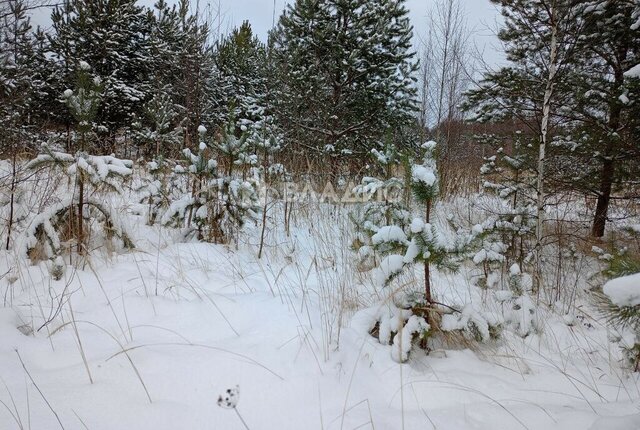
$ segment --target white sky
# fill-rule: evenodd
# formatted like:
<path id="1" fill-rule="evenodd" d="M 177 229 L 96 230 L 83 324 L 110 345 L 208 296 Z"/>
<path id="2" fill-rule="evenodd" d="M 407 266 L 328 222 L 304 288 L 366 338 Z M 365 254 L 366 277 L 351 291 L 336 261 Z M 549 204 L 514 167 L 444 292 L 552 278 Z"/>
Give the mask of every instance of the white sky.
<path id="1" fill-rule="evenodd" d="M 287 3 L 292 3 L 292 0 L 253 0 L 219 0 L 223 15 L 221 27 L 224 32 L 239 24 L 244 20 L 249 20 L 256 34 L 264 40 L 269 29 L 271 28 L 275 2 L 276 20 Z M 503 62 L 503 55 L 499 42 L 494 34 L 500 16 L 494 5 L 487 0 L 460 0 L 462 5 L 466 12 L 469 28 L 473 30 L 473 39 L 479 50 L 484 52 L 484 57 L 488 64 L 495 65 Z M 407 0 L 407 5 L 416 36 L 427 33 L 427 13 L 433 6 L 435 0 Z M 39 10 L 34 17 L 34 23 L 45 26 L 49 25 L 49 11 Z M 202 9 L 208 4 L 217 9 L 218 0 L 201 0 Z M 139 0 L 140 4 L 152 6 L 155 0 Z M 173 0 L 168 0 L 169 4 Z"/>

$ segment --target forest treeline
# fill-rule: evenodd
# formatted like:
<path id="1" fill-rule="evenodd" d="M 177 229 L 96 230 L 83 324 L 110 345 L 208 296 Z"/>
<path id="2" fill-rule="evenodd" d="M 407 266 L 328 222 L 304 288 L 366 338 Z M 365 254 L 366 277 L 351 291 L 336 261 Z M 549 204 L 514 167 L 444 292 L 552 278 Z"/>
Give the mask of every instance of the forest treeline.
<path id="1" fill-rule="evenodd" d="M 565 190 L 594 200 L 592 235 L 603 236 L 612 199 L 637 199 L 640 167 L 640 110 L 638 106 L 640 47 L 640 7 L 635 0 L 491 0 L 502 12 L 505 23 L 498 34 L 507 55 L 504 67 L 488 69 L 475 57 L 463 10 L 456 0 L 440 0 L 430 14 L 428 30 L 415 39 L 404 0 L 295 0 L 282 14 L 264 42 L 259 39 L 247 22 L 222 35 L 219 12 L 198 8 L 188 0 L 172 4 L 160 0 L 152 7 L 139 6 L 134 0 L 66 0 L 52 8 L 50 29 L 33 26 L 29 15 L 38 2 L 23 0 L 0 0 L 0 154 L 14 160 L 38 153 L 43 144 L 71 153 L 80 150 L 79 123 L 64 94 L 77 86 L 80 75 L 89 73 L 99 102 L 85 124 L 89 139 L 82 138 L 82 150 L 98 155 L 114 155 L 138 159 L 176 158 L 198 146 L 202 128 L 214 137 L 223 134 L 230 123 L 237 137 L 245 136 L 254 155 L 264 148 L 259 142 L 277 138 L 281 150 L 276 158 L 290 170 L 336 173 L 364 173 L 376 152 L 390 146 L 415 156 L 422 141 L 438 140 L 437 160 L 445 190 L 468 177 L 475 184 L 494 187 L 497 175 L 506 175 L 540 210 L 544 197 Z M 488 179 L 479 180 L 481 164 Z"/>

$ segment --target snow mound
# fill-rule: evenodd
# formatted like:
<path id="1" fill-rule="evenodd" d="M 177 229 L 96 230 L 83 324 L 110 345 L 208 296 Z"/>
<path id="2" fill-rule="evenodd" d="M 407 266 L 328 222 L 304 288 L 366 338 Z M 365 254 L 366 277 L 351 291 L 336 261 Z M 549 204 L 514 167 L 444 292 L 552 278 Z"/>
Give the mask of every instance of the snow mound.
<path id="1" fill-rule="evenodd" d="M 432 186 L 436 183 L 436 178 L 435 174 L 432 169 L 421 165 L 414 165 L 412 168 L 412 178 L 414 182 L 422 182 L 428 186 Z"/>
<path id="2" fill-rule="evenodd" d="M 623 74 L 627 77 L 640 77 L 640 64 L 638 64 L 627 71 Z"/>
<path id="3" fill-rule="evenodd" d="M 401 243 L 405 243 L 407 240 L 406 234 L 404 232 L 400 227 L 396 226 L 384 226 L 379 229 L 372 237 L 372 241 L 374 245 L 378 245 L 384 243 L 396 242 Z"/>
<path id="4" fill-rule="evenodd" d="M 612 303 L 618 306 L 631 306 L 640 305 L 640 273 L 635 274 L 613 279 L 604 284 L 603 290 L 604 294 L 610 299 Z"/>

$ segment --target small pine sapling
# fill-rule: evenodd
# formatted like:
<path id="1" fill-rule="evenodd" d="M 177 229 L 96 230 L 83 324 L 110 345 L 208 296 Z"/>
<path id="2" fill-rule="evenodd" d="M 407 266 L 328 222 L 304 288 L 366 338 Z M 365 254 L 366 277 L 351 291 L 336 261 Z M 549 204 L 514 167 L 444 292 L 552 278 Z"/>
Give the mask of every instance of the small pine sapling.
<path id="1" fill-rule="evenodd" d="M 485 158 L 485 162 L 481 168 L 481 174 L 486 178 L 483 182 L 483 187 L 487 193 L 494 194 L 500 200 L 496 207 L 489 207 L 485 208 L 493 224 L 485 223 L 487 229 L 492 230 L 490 241 L 502 244 L 504 248 L 503 254 L 505 258 L 504 263 L 508 266 L 516 262 L 521 268 L 532 259 L 532 242 L 535 238 L 536 217 L 535 206 L 535 146 L 525 138 L 521 132 L 517 131 L 508 152 L 504 149 L 506 139 L 491 135 L 486 135 L 478 137 L 479 142 L 495 149 L 495 154 Z"/>
<path id="2" fill-rule="evenodd" d="M 248 219 L 257 219 L 260 208 L 257 190 L 258 181 L 253 174 L 247 180 L 247 173 L 253 172 L 244 168 L 255 163 L 256 157 L 248 152 L 249 147 L 244 134 L 239 139 L 233 134 L 234 128 L 233 121 L 220 133 L 219 140 L 210 147 L 204 142 L 206 128 L 201 126 L 199 132 L 202 140 L 195 155 L 188 148 L 183 151 L 187 164 L 187 168 L 177 165 L 174 172 L 189 175 L 190 190 L 185 196 L 173 202 L 163 216 L 163 224 L 190 228 L 195 225 L 199 239 L 217 243 L 227 243 L 232 239 Z"/>
<path id="3" fill-rule="evenodd" d="M 218 191 L 222 202 L 220 224 L 223 235 L 228 240 L 235 236 L 248 220 L 257 220 L 261 209 L 258 192 L 259 180 L 256 169 L 250 168 L 258 164 L 257 155 L 250 153 L 250 145 L 245 132 L 238 138 L 234 133 L 233 123 L 231 121 L 222 132 L 219 140 L 215 145 L 224 174 L 219 173 L 218 182 Z"/>
<path id="4" fill-rule="evenodd" d="M 142 183 L 136 190 L 140 195 L 140 203 L 147 204 L 147 225 L 153 226 L 161 213 L 169 207 L 172 190 L 174 182 L 174 172 L 170 167 L 168 161 L 161 156 L 147 163 L 147 175 L 141 179 Z"/>
<path id="5" fill-rule="evenodd" d="M 602 274 L 608 281 L 603 285 L 602 290 L 594 293 L 596 305 L 608 324 L 617 329 L 620 334 L 617 339 L 624 355 L 630 367 L 636 372 L 640 371 L 640 255 L 638 250 L 633 251 L 627 248 L 622 249 L 609 254 L 598 248 L 593 249 L 606 264 Z M 638 236 L 637 232 L 629 231 L 633 235 Z"/>
<path id="6" fill-rule="evenodd" d="M 220 235 L 214 222 L 208 226 L 207 221 L 209 210 L 208 206 L 213 206 L 217 204 L 217 175 L 218 163 L 213 157 L 212 151 L 203 140 L 207 131 L 204 126 L 199 126 L 198 132 L 202 141 L 198 144 L 198 152 L 194 154 L 188 147 L 183 150 L 183 154 L 186 165 L 177 164 L 174 168 L 174 173 L 187 175 L 189 179 L 188 185 L 189 191 L 179 199 L 173 201 L 163 216 L 162 224 L 177 227 L 186 227 L 190 230 L 193 223 L 197 231 L 198 239 L 203 240 L 206 234 L 210 237 Z"/>
<path id="7" fill-rule="evenodd" d="M 427 339 L 437 331 L 460 331 L 470 333 L 472 337 L 482 340 L 488 340 L 501 322 L 494 318 L 485 317 L 468 306 L 462 310 L 436 302 L 431 283 L 431 273 L 432 267 L 449 270 L 455 270 L 465 257 L 470 244 L 478 233 L 478 228 L 466 233 L 461 230 L 451 231 L 438 225 L 433 212 L 438 191 L 438 177 L 435 156 L 436 143 L 431 141 L 421 145 L 425 156 L 420 164 L 410 164 L 410 175 L 406 180 L 413 194 L 421 215 L 413 217 L 408 225 L 386 225 L 379 227 L 371 237 L 372 247 L 383 256 L 376 270 L 377 280 L 380 286 L 387 287 L 402 274 L 421 265 L 424 272 L 424 283 L 422 293 L 408 305 L 409 309 L 389 313 L 392 319 L 398 320 L 396 336 L 393 337 L 392 356 L 400 361 L 406 361 L 413 339 L 419 338 L 425 347 Z M 382 315 L 378 322 L 378 330 L 385 326 L 384 319 L 390 317 Z M 442 320 L 441 315 L 450 313 L 458 314 Z"/>
<path id="8" fill-rule="evenodd" d="M 76 121 L 79 138 L 76 154 L 57 152 L 44 145 L 43 152 L 27 164 L 26 170 L 39 170 L 45 168 L 54 168 L 59 170 L 73 181 L 75 185 L 72 196 L 49 208 L 35 217 L 26 231 L 26 251 L 31 257 L 36 257 L 35 250 L 39 243 L 44 250 L 47 258 L 54 259 L 62 253 L 62 241 L 60 236 L 62 232 L 70 233 L 77 245 L 77 254 L 84 254 L 86 247 L 86 230 L 84 219 L 95 219 L 103 224 L 106 239 L 110 239 L 114 236 L 119 237 L 126 248 L 133 248 L 133 243 L 118 221 L 114 213 L 102 202 L 94 197 L 94 193 L 101 191 L 121 192 L 121 182 L 132 174 L 132 162 L 111 156 L 98 156 L 90 155 L 85 151 L 92 131 L 92 122 L 98 109 L 101 88 L 99 79 L 90 77 L 90 67 L 86 62 L 80 61 L 78 69 L 77 87 L 75 91 L 69 89 L 64 92 L 65 101 Z"/>
<path id="9" fill-rule="evenodd" d="M 393 144 L 388 144 L 381 150 L 373 148 L 371 152 L 376 169 L 382 174 L 378 176 L 365 176 L 361 181 L 352 191 L 357 198 L 364 201 L 364 205 L 351 213 L 350 217 L 356 228 L 356 237 L 351 247 L 358 253 L 359 265 L 362 270 L 369 270 L 377 264 L 375 247 L 371 239 L 382 227 L 392 225 L 402 230 L 410 223 L 411 217 L 410 213 L 402 199 L 405 189 L 404 179 L 398 176 L 402 162 L 402 155 Z"/>
<path id="10" fill-rule="evenodd" d="M 518 335 L 523 337 L 540 330 L 537 315 L 537 308 L 531 296 L 533 285 L 533 279 L 527 271 L 533 270 L 533 261 L 536 238 L 536 149 L 533 143 L 518 130 L 514 136 L 483 135 L 477 137 L 478 141 L 494 150 L 494 154 L 486 158 L 480 172 L 484 177 L 483 188 L 487 194 L 497 197 L 483 208 L 487 218 L 482 224 L 483 234 L 478 242 L 480 246 L 473 257 L 473 263 L 482 268 L 482 274 L 476 282 L 481 288 L 494 289 L 497 300 L 506 305 L 505 320 Z"/>

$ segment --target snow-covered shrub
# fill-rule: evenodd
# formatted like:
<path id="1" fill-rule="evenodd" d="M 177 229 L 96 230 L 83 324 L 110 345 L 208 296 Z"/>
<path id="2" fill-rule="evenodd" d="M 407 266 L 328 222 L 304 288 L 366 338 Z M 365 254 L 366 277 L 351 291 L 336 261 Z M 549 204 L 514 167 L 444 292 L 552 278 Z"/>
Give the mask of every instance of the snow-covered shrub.
<path id="1" fill-rule="evenodd" d="M 199 143 L 198 152 L 194 154 L 188 148 L 183 151 L 187 166 L 176 165 L 174 172 L 188 175 L 190 179 L 190 192 L 177 200 L 173 201 L 163 216 L 162 222 L 166 225 L 191 227 L 195 226 L 199 239 L 220 243 L 227 243 L 247 220 L 256 218 L 260 209 L 257 188 L 257 179 L 254 175 L 247 179 L 246 166 L 256 164 L 257 160 L 254 154 L 249 154 L 245 135 L 237 139 L 233 132 L 233 123 L 230 122 L 220 135 L 219 140 L 210 147 L 203 141 Z M 202 139 L 207 131 L 203 126 L 199 130 Z"/>
<path id="2" fill-rule="evenodd" d="M 514 263 L 509 269 L 506 279 L 506 284 L 504 289 L 497 289 L 493 291 L 494 299 L 502 305 L 503 313 L 503 327 L 510 328 L 513 332 L 522 337 L 541 331 L 541 326 L 538 315 L 538 308 L 531 296 L 533 284 L 532 277 L 527 273 L 522 272 L 518 264 Z"/>
<path id="3" fill-rule="evenodd" d="M 140 195 L 140 203 L 144 203 L 148 206 L 147 215 L 147 225 L 154 225 L 159 216 L 169 207 L 172 192 L 175 187 L 174 180 L 175 174 L 170 167 L 168 161 L 161 157 L 151 161 L 146 164 L 147 172 L 148 176 L 144 175 L 140 179 L 142 183 L 135 189 Z"/>
<path id="4" fill-rule="evenodd" d="M 372 241 L 372 237 L 377 234 L 382 227 L 392 225 L 400 229 L 404 228 L 411 221 L 410 213 L 401 197 L 405 193 L 404 179 L 397 176 L 397 171 L 400 166 L 402 157 L 399 151 L 392 145 L 387 145 L 383 150 L 373 149 L 372 153 L 375 165 L 382 174 L 380 177 L 370 176 L 365 176 L 361 181 L 352 191 L 354 195 L 365 201 L 364 205 L 352 212 L 350 216 L 356 227 L 356 239 L 353 244 L 353 249 L 358 253 L 360 268 L 369 269 L 376 265 L 375 252 L 375 245 Z"/>
<path id="5" fill-rule="evenodd" d="M 478 342 L 486 342 L 492 339 L 498 338 L 504 321 L 501 316 L 494 313 L 486 312 L 481 312 L 475 309 L 469 303 L 460 310 L 443 315 L 440 328 L 443 332 L 459 332 L 470 335 L 471 338 Z"/>
<path id="6" fill-rule="evenodd" d="M 511 311 L 507 313 L 505 320 L 520 337 L 525 337 L 533 333 L 541 331 L 540 321 L 538 319 L 538 313 L 537 306 L 529 294 L 524 294 L 514 299 Z"/>
<path id="7" fill-rule="evenodd" d="M 361 328 L 365 329 L 372 335 L 377 338 L 382 345 L 391 345 L 391 357 L 394 361 L 401 362 L 407 361 L 411 350 L 416 341 L 425 341 L 429 337 L 430 327 L 424 317 L 413 314 L 412 310 L 397 306 L 391 303 L 381 303 L 383 304 L 363 310 L 358 313 L 355 318 L 360 319 L 363 325 Z"/>
<path id="8" fill-rule="evenodd" d="M 400 353 L 393 356 L 402 362 L 407 359 L 411 341 L 419 331 L 424 346 L 428 337 L 439 331 L 461 331 L 469 334 L 474 339 L 485 341 L 492 337 L 488 333 L 498 331 L 501 322 L 496 318 L 485 318 L 481 313 L 473 312 L 471 307 L 459 309 L 438 303 L 434 297 L 431 284 L 431 267 L 449 270 L 455 270 L 466 257 L 470 243 L 484 231 L 480 227 L 467 231 L 455 229 L 450 225 L 442 226 L 434 221 L 433 210 L 438 192 L 438 177 L 435 158 L 436 142 L 428 142 L 422 145 L 424 156 L 422 162 L 408 165 L 410 175 L 401 182 L 402 188 L 411 188 L 417 208 L 423 216 L 409 216 L 408 222 L 401 222 L 404 218 L 389 217 L 390 224 L 375 226 L 375 233 L 370 236 L 370 245 L 382 258 L 375 270 L 377 285 L 390 291 L 392 282 L 397 278 L 421 265 L 424 271 L 424 293 L 410 301 L 402 312 L 391 313 L 391 317 L 403 324 L 412 324 L 407 330 L 396 328 L 398 340 L 409 340 L 409 345 L 404 343 Z M 384 334 L 388 323 L 381 318 L 378 322 L 378 330 Z M 406 208 L 409 215 L 412 208 Z M 447 318 L 441 319 L 442 313 Z M 388 219 L 382 218 L 381 223 Z"/>
<path id="9" fill-rule="evenodd" d="M 90 66 L 84 62 L 80 62 L 76 91 L 65 90 L 64 95 L 67 105 L 77 122 L 77 130 L 79 134 L 78 150 L 74 154 L 55 151 L 47 146 L 43 146 L 43 152 L 25 166 L 27 170 L 51 169 L 63 173 L 73 184 L 71 196 L 48 208 L 34 218 L 25 233 L 25 251 L 33 258 L 44 257 L 36 253 L 39 244 L 46 258 L 54 259 L 61 254 L 64 235 L 75 240 L 78 253 L 84 253 L 87 247 L 85 242 L 91 225 L 85 226 L 84 220 L 95 220 L 102 224 L 107 239 L 117 236 L 125 247 L 133 247 L 133 244 L 113 213 L 105 204 L 94 197 L 94 193 L 100 191 L 121 192 L 121 182 L 132 174 L 132 162 L 111 156 L 98 156 L 88 154 L 85 150 L 100 99 L 100 83 L 98 79 L 91 79 L 89 74 Z"/>
<path id="10" fill-rule="evenodd" d="M 66 239 L 65 235 L 73 231 L 72 221 L 76 215 L 74 211 L 78 204 L 73 198 L 64 200 L 51 206 L 34 218 L 24 233 L 24 251 L 33 261 L 44 257 L 54 260 L 63 253 L 63 246 Z M 125 248 L 133 248 L 134 244 L 115 214 L 99 200 L 89 198 L 84 200 L 83 207 L 83 217 L 101 224 L 105 239 L 110 240 L 115 237 L 119 239 Z"/>
<path id="11" fill-rule="evenodd" d="M 608 324 L 621 331 L 620 346 L 631 367 L 636 371 L 640 371 L 640 257 L 625 247 L 610 254 L 599 248 L 594 247 L 594 251 L 598 254 L 600 259 L 605 262 L 606 266 L 602 273 L 609 280 L 603 285 L 602 290 L 595 293 L 595 302 Z"/>
<path id="12" fill-rule="evenodd" d="M 640 371 L 640 273 L 636 273 L 615 278 L 610 280 L 603 286 L 601 294 L 597 295 L 598 304 L 601 311 L 609 324 L 619 329 L 622 333 L 620 345 L 629 363 L 634 371 Z"/>
<path id="13" fill-rule="evenodd" d="M 516 132 L 509 151 L 504 150 L 507 138 L 491 135 L 477 136 L 478 141 L 494 149 L 494 154 L 486 157 L 480 173 L 485 177 L 483 186 L 486 193 L 497 197 L 498 201 L 489 207 L 485 207 L 486 219 L 483 223 L 484 235 L 481 248 L 474 257 L 474 263 L 482 267 L 483 274 L 477 285 L 484 287 L 495 287 L 500 280 L 500 273 L 505 271 L 514 264 L 523 267 L 531 261 L 536 222 L 535 195 L 535 152 L 531 144 L 526 144 L 521 132 Z"/>

